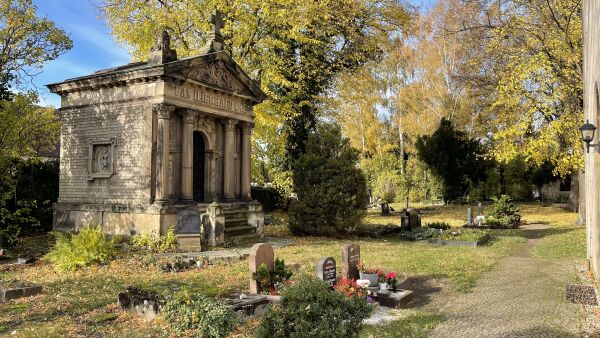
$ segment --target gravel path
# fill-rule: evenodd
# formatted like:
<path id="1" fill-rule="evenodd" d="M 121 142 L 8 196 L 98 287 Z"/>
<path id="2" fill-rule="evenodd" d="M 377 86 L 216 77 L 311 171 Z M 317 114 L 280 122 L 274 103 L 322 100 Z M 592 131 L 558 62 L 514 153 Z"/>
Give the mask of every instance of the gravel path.
<path id="1" fill-rule="evenodd" d="M 513 255 L 503 259 L 494 270 L 484 275 L 470 293 L 460 295 L 452 299 L 439 310 L 446 315 L 447 320 L 434 329 L 430 336 L 443 338 L 456 337 L 581 337 L 584 322 L 580 307 L 567 301 L 565 295 L 565 287 L 574 274 L 573 262 L 533 258 L 529 254 L 529 250 L 539 242 L 539 236 L 544 227 L 539 225 L 523 226 L 528 232 L 528 243 L 519 251 Z"/>

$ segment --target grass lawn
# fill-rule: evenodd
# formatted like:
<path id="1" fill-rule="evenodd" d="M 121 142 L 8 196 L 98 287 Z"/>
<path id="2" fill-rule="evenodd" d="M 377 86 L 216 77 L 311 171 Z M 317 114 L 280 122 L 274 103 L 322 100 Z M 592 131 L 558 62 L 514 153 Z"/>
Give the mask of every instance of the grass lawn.
<path id="1" fill-rule="evenodd" d="M 116 306 L 116 295 L 130 284 L 158 290 L 176 288 L 181 285 L 189 285 L 199 292 L 210 295 L 224 295 L 247 288 L 248 279 L 247 261 L 223 266 L 210 266 L 203 269 L 177 273 L 162 273 L 143 255 L 125 255 L 107 265 L 90 267 L 71 273 L 56 273 L 48 263 L 38 262 L 34 266 L 0 272 L 0 282 L 17 279 L 42 284 L 45 288 L 42 295 L 0 304 L 0 335 L 15 332 L 15 336 L 81 336 L 104 335 L 133 336 L 168 336 L 173 334 L 166 323 L 160 319 L 147 323 L 134 315 L 119 311 Z M 332 256 L 341 262 L 341 245 L 351 242 L 360 244 L 362 258 L 368 265 L 407 274 L 409 280 L 432 281 L 449 295 L 468 291 L 482 274 L 492 268 L 499 260 L 515 251 L 525 240 L 517 229 L 495 232 L 504 236 L 496 236 L 486 245 L 476 248 L 449 247 L 402 241 L 398 238 L 345 240 L 313 237 L 296 238 L 293 245 L 275 250 L 276 257 L 283 258 L 295 273 L 291 280 L 313 275 L 317 259 L 324 256 Z M 530 204 L 521 206 L 524 219 L 529 222 L 548 222 L 554 232 L 543 240 L 534 254 L 553 259 L 581 259 L 581 247 L 585 248 L 581 228 L 572 228 L 576 216 L 556 208 L 543 208 Z M 402 336 L 423 337 L 438 323 L 443 320 L 443 315 L 431 309 L 400 310 L 399 320 L 383 325 L 365 327 L 364 334 L 382 337 Z M 466 206 L 444 206 L 425 210 L 424 221 L 445 221 L 455 225 L 459 224 L 466 214 Z M 267 235 L 290 237 L 286 227 L 280 224 L 266 227 Z M 394 222 L 396 218 L 380 217 L 370 212 L 366 222 L 373 224 L 383 219 Z M 247 336 L 255 323 L 250 323 L 237 330 L 239 336 Z M 573 242 L 578 242 L 576 249 L 569 245 Z M 34 242 L 39 246 L 40 238 Z"/>

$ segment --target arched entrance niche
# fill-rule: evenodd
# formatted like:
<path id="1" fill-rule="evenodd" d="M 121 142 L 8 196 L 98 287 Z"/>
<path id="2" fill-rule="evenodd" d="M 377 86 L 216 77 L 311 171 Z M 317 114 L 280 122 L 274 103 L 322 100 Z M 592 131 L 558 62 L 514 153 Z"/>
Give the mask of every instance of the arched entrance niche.
<path id="1" fill-rule="evenodd" d="M 193 178 L 192 182 L 193 186 L 193 199 L 197 202 L 205 202 L 205 187 L 207 186 L 206 173 L 206 143 L 204 134 L 200 131 L 197 130 L 193 132 Z"/>

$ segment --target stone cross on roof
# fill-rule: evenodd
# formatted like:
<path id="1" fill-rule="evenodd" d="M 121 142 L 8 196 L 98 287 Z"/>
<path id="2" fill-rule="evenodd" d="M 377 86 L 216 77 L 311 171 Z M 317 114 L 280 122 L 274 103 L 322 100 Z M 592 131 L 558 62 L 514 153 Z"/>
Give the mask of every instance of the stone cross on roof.
<path id="1" fill-rule="evenodd" d="M 212 28 L 207 35 L 207 41 L 205 46 L 202 51 L 204 53 L 216 52 L 223 51 L 224 42 L 224 38 L 221 34 L 221 30 L 224 26 L 224 22 L 222 13 L 218 10 L 214 10 L 210 16 L 210 21 Z"/>
<path id="2" fill-rule="evenodd" d="M 221 35 L 220 31 L 224 26 L 224 22 L 223 17 L 221 11 L 217 10 L 216 10 L 211 13 L 210 18 L 210 22 L 212 26 L 213 32 L 216 36 L 217 36 Z"/>

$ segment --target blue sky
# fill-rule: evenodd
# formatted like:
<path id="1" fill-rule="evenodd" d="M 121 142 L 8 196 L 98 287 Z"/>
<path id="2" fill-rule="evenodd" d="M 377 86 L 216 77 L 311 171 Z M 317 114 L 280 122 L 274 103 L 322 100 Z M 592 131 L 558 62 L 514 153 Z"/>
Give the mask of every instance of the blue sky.
<path id="1" fill-rule="evenodd" d="M 41 104 L 60 107 L 60 96 L 49 93 L 44 85 L 51 83 L 60 82 L 66 79 L 90 74 L 97 70 L 116 66 L 128 63 L 130 59 L 128 52 L 124 47 L 117 45 L 106 26 L 98 17 L 96 6 L 99 0 L 33 0 L 37 7 L 39 16 L 46 17 L 54 21 L 56 25 L 66 31 L 73 41 L 74 45 L 72 49 L 55 60 L 48 63 L 41 69 L 41 73 L 33 79 L 33 83 L 41 95 Z M 425 9 L 438 0 L 412 0 L 411 2 Z"/>
<path id="2" fill-rule="evenodd" d="M 41 104 L 60 107 L 60 96 L 49 93 L 44 85 L 62 81 L 66 79 L 90 74 L 97 70 L 111 67 L 128 63 L 130 59 L 127 50 L 116 43 L 104 23 L 99 19 L 95 6 L 96 1 L 84 0 L 34 0 L 39 16 L 46 17 L 54 21 L 56 25 L 66 31 L 73 41 L 74 45 L 72 49 L 55 60 L 47 63 L 42 69 L 40 74 L 34 78 L 34 84 L 41 93 Z"/>

